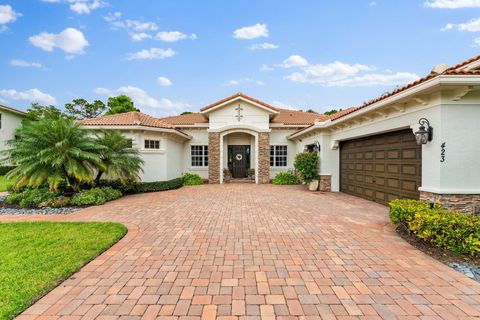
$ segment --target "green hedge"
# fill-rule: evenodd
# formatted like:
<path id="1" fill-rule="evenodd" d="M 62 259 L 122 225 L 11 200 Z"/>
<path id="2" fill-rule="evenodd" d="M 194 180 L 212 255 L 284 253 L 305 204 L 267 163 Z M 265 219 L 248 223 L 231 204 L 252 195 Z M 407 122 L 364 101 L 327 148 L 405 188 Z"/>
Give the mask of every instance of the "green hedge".
<path id="1" fill-rule="evenodd" d="M 118 190 L 114 189 L 111 187 L 105 187 L 103 188 L 94 188 L 86 190 L 80 191 L 82 192 L 77 193 L 71 198 L 70 203 L 77 206 L 92 205 L 100 205 L 105 203 L 108 201 L 114 200 L 120 198 L 123 194 Z"/>
<path id="2" fill-rule="evenodd" d="M 173 189 L 177 189 L 183 186 L 183 178 L 178 178 L 166 181 L 154 182 L 141 182 L 134 185 L 132 189 L 133 193 L 140 193 L 151 192 L 164 191 Z"/>
<path id="3" fill-rule="evenodd" d="M 183 181 L 183 185 L 199 185 L 203 184 L 203 180 L 198 174 L 190 173 L 185 173 L 182 177 Z"/>
<path id="4" fill-rule="evenodd" d="M 33 207 L 38 207 L 42 203 L 56 199 L 60 195 L 56 192 L 51 192 L 47 189 L 28 189 L 22 192 L 14 193 L 9 194 L 4 201 L 8 204 L 18 204 L 18 206 L 22 208 Z"/>
<path id="5" fill-rule="evenodd" d="M 414 234 L 420 239 L 440 248 L 446 249 L 458 254 L 467 254 L 473 256 L 480 256 L 480 216 L 458 212 L 450 212 L 441 208 L 437 205 L 431 207 L 428 202 L 412 200 L 395 200 L 390 203 L 390 217 L 392 222 L 396 224 L 404 224 Z"/>
<path id="6" fill-rule="evenodd" d="M 0 166 L 0 176 L 4 176 L 5 175 L 9 172 L 15 168 L 15 166 Z"/>
<path id="7" fill-rule="evenodd" d="M 294 165 L 295 170 L 298 172 L 303 183 L 308 184 L 314 180 L 319 178 L 318 170 L 318 166 L 319 158 L 316 152 L 303 152 L 297 154 L 295 158 Z"/>

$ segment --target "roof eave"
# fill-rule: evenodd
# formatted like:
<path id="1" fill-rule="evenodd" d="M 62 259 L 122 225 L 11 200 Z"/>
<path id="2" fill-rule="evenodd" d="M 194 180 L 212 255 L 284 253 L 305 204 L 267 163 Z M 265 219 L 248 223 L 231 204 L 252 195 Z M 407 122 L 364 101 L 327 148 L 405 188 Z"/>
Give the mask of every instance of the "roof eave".
<path id="1" fill-rule="evenodd" d="M 173 133 L 183 137 L 188 140 L 192 139 L 192 136 L 189 135 L 176 128 L 163 128 L 153 127 L 138 125 L 92 125 L 84 124 L 80 123 L 80 126 L 94 130 L 99 130 L 103 129 L 110 130 L 141 130 L 158 132 L 162 132 Z"/>
<path id="2" fill-rule="evenodd" d="M 0 109 L 4 109 L 5 110 L 22 116 L 26 116 L 27 114 L 26 112 L 13 108 L 3 105 L 0 105 Z"/>

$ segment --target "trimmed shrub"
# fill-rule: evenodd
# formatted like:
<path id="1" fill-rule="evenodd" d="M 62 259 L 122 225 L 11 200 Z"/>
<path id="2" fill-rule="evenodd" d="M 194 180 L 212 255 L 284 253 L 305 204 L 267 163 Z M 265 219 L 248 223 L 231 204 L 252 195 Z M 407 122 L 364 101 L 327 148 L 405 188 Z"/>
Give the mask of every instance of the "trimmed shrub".
<path id="1" fill-rule="evenodd" d="M 101 188 L 101 189 L 104 194 L 106 201 L 110 201 L 115 200 L 122 197 L 122 192 L 111 187 L 103 187 L 105 188 Z"/>
<path id="2" fill-rule="evenodd" d="M 14 193 L 9 194 L 5 200 L 6 204 L 18 204 L 18 206 L 22 208 L 33 207 L 38 207 L 41 203 L 52 200 L 58 197 L 59 193 L 55 192 L 51 192 L 46 189 L 28 189 L 22 192 Z"/>
<path id="3" fill-rule="evenodd" d="M 70 205 L 71 198 L 65 196 L 61 196 L 51 200 L 48 200 L 39 204 L 38 207 L 43 208 L 47 207 L 54 208 L 59 208 L 66 207 Z"/>
<path id="4" fill-rule="evenodd" d="M 395 224 L 405 224 L 408 222 L 413 220 L 415 213 L 430 210 L 430 203 L 425 201 L 414 200 L 408 199 L 397 199 L 389 202 L 389 213 L 391 222 Z M 434 208 L 439 209 L 438 204 Z"/>
<path id="5" fill-rule="evenodd" d="M 390 218 L 393 223 L 405 226 L 408 230 L 414 234 L 420 239 L 437 247 L 449 250 L 457 254 L 468 254 L 472 256 L 480 256 L 480 216 L 476 216 L 471 214 L 456 212 L 449 212 L 443 209 L 438 205 L 431 205 L 428 202 L 416 200 L 398 199 L 389 203 L 390 211 Z"/>
<path id="6" fill-rule="evenodd" d="M 298 179 L 297 178 L 293 173 L 287 172 L 278 172 L 272 182 L 275 185 L 295 185 L 299 183 Z"/>
<path id="7" fill-rule="evenodd" d="M 313 152 L 304 152 L 296 155 L 295 159 L 294 166 L 297 172 L 298 172 L 303 183 L 307 184 L 319 178 L 318 169 L 318 164 L 319 158 L 317 154 Z"/>
<path id="8" fill-rule="evenodd" d="M 71 204 L 74 205 L 78 206 L 91 205 L 99 205 L 104 204 L 107 200 L 104 193 L 101 188 L 93 188 L 88 190 L 84 190 L 80 192 L 75 194 L 71 199 Z"/>
<path id="9" fill-rule="evenodd" d="M 449 212 L 445 210 L 437 210 L 439 209 L 422 212 L 418 212 L 415 216 L 413 220 L 408 223 L 411 231 L 417 235 L 417 237 L 438 247 L 446 249 L 458 254 L 468 254 L 472 256 L 476 256 L 480 255 L 480 216 L 476 216 L 471 214 L 455 212 Z"/>
<path id="10" fill-rule="evenodd" d="M 133 189 L 133 193 L 138 193 L 153 192 L 169 190 L 173 189 L 177 189 L 183 186 L 183 178 L 178 178 L 166 181 L 154 182 L 141 182 L 136 184 Z"/>
<path id="11" fill-rule="evenodd" d="M 184 173 L 182 177 L 183 179 L 183 185 L 199 185 L 203 184 L 203 180 L 198 174 L 190 173 Z"/>
<path id="12" fill-rule="evenodd" d="M 15 168 L 15 166 L 0 166 L 0 176 L 4 176 L 5 175 Z"/>

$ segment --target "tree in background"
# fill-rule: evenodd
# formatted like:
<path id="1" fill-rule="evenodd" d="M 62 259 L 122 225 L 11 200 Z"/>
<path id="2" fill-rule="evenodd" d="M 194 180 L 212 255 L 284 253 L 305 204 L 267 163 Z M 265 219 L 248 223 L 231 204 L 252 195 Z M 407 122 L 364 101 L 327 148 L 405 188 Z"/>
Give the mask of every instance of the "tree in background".
<path id="1" fill-rule="evenodd" d="M 304 112 L 311 113 L 319 113 L 315 111 L 316 110 L 310 109 L 308 109 Z"/>
<path id="2" fill-rule="evenodd" d="M 337 109 L 332 109 L 323 113 L 326 115 L 332 115 L 340 111 L 342 111 L 342 109 L 336 110 Z"/>
<path id="3" fill-rule="evenodd" d="M 109 108 L 105 114 L 108 115 L 117 114 L 135 111 L 140 111 L 140 110 L 134 107 L 134 104 L 131 98 L 125 95 L 118 95 L 120 96 L 112 97 L 108 98 L 108 100 L 107 104 Z"/>
<path id="4" fill-rule="evenodd" d="M 183 115 L 192 114 L 192 112 L 188 111 L 184 111 L 186 112 L 183 112 L 179 115 Z"/>
<path id="5" fill-rule="evenodd" d="M 52 105 L 46 106 L 41 105 L 37 103 L 32 103 L 30 108 L 27 109 L 27 114 L 26 116 L 28 120 L 32 120 L 35 121 L 45 119 L 53 119 L 68 118 L 68 116 L 64 114 L 61 110 L 56 107 Z"/>
<path id="6" fill-rule="evenodd" d="M 98 117 L 100 115 L 105 111 L 106 107 L 102 101 L 98 100 L 94 100 L 93 103 L 89 103 L 86 99 L 80 98 L 79 99 L 75 99 L 70 103 L 65 104 L 66 113 L 80 120 Z"/>
<path id="7" fill-rule="evenodd" d="M 131 140 L 125 138 L 120 132 L 111 130 L 103 130 L 97 134 L 96 142 L 103 147 L 99 154 L 104 166 L 97 169 L 96 182 L 99 183 L 104 173 L 109 180 L 117 180 L 124 184 L 130 182 L 140 180 L 139 173 L 142 169 L 143 161 L 139 156 L 138 150 L 132 148 L 132 144 Z"/>

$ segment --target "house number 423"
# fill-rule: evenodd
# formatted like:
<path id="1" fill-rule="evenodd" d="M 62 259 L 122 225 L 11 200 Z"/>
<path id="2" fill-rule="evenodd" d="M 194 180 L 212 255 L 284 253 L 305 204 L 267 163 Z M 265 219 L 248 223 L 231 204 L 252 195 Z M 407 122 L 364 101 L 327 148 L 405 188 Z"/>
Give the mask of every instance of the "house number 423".
<path id="1" fill-rule="evenodd" d="M 446 144 L 444 141 L 441 145 L 441 149 L 440 160 L 441 163 L 445 162 Z"/>

